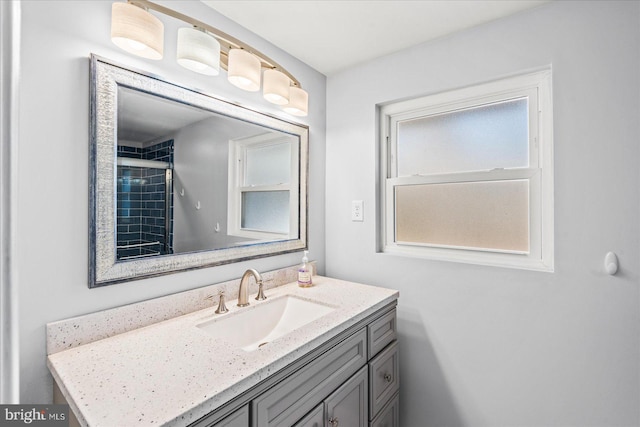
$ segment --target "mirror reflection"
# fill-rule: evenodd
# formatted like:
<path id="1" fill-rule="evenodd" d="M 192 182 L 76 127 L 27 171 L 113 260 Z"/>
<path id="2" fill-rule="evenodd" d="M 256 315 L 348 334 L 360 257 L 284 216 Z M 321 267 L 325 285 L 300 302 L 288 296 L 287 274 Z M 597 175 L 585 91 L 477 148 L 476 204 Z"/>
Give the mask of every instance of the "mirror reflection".
<path id="1" fill-rule="evenodd" d="M 124 86 L 118 86 L 117 166 L 117 260 L 124 260 L 168 254 L 217 249 L 297 237 L 298 137 L 166 99 Z"/>
<path id="2" fill-rule="evenodd" d="M 90 213 L 90 287 L 198 268 L 301 250 L 307 247 L 307 201 L 308 127 L 260 113 L 116 64 L 92 54 Z"/>

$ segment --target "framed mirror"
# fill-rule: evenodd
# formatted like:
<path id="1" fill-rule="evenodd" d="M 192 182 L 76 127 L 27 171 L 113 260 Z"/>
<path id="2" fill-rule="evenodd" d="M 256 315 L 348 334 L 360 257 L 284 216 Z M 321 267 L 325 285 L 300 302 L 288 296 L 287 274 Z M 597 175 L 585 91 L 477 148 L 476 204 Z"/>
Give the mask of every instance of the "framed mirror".
<path id="1" fill-rule="evenodd" d="M 271 116 L 166 81 L 156 76 L 125 68 L 93 54 L 91 58 L 90 238 L 89 287 L 95 287 L 187 270 L 218 265 L 307 249 L 308 127 Z"/>

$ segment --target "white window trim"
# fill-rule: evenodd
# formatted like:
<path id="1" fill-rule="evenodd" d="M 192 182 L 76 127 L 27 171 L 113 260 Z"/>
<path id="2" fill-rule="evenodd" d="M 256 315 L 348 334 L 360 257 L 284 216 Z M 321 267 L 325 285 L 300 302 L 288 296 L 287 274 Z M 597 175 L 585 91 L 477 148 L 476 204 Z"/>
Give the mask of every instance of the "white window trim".
<path id="1" fill-rule="evenodd" d="M 291 173 L 290 182 L 275 185 L 246 187 L 243 186 L 246 161 L 246 152 L 248 147 L 264 147 L 290 141 L 286 136 L 274 135 L 272 132 L 255 136 L 230 140 L 229 145 L 228 200 L 227 231 L 229 235 L 266 241 L 296 238 L 299 234 L 298 214 L 299 210 L 299 175 L 298 171 L 299 163 L 299 155 L 296 144 L 291 144 L 291 152 L 290 167 Z M 261 191 L 289 191 L 289 229 L 288 233 L 269 232 L 242 228 L 241 224 L 242 212 L 242 194 L 246 191 L 256 192 Z"/>
<path id="2" fill-rule="evenodd" d="M 455 262 L 544 271 L 554 271 L 553 165 L 552 96 L 551 68 L 539 71 L 433 95 L 380 106 L 380 201 L 380 252 L 397 255 Z M 528 253 L 484 250 L 462 248 L 395 243 L 394 189 L 397 185 L 527 179 L 530 183 L 530 247 Z M 398 177 L 394 154 L 396 145 L 394 129 L 398 121 L 415 116 L 449 112 L 493 102 L 521 97 L 525 94 L 529 96 L 530 120 L 529 167 L 445 174 Z"/>

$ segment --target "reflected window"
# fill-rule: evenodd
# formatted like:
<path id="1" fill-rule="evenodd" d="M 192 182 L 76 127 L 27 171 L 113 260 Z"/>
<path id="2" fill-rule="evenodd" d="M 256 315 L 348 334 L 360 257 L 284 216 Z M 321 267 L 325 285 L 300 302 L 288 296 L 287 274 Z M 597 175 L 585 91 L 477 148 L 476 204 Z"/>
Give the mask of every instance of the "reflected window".
<path id="1" fill-rule="evenodd" d="M 228 224 L 229 234 L 250 238 L 269 239 L 298 238 L 298 163 L 298 142 L 296 137 L 267 134 L 254 136 L 230 141 L 229 184 L 230 182 Z"/>
<path id="2" fill-rule="evenodd" d="M 290 196 L 289 191 L 244 191 L 242 194 L 241 213 L 242 217 L 241 222 L 241 226 L 242 230 L 254 230 L 266 232 L 281 233 L 288 233 L 289 229 L 289 202 Z"/>

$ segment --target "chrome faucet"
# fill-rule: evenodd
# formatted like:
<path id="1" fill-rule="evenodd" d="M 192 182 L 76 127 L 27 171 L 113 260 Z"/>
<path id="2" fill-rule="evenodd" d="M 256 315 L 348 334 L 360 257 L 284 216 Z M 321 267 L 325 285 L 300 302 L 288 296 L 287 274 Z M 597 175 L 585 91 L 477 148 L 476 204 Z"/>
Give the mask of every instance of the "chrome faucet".
<path id="1" fill-rule="evenodd" d="M 258 300 L 264 300 L 267 298 L 264 293 L 263 288 L 263 282 L 260 274 L 254 269 L 247 269 L 243 275 L 240 281 L 238 301 L 237 306 L 244 307 L 249 305 L 248 298 L 248 287 L 247 283 L 250 275 L 253 275 L 259 288 L 258 293 L 255 299 Z"/>

